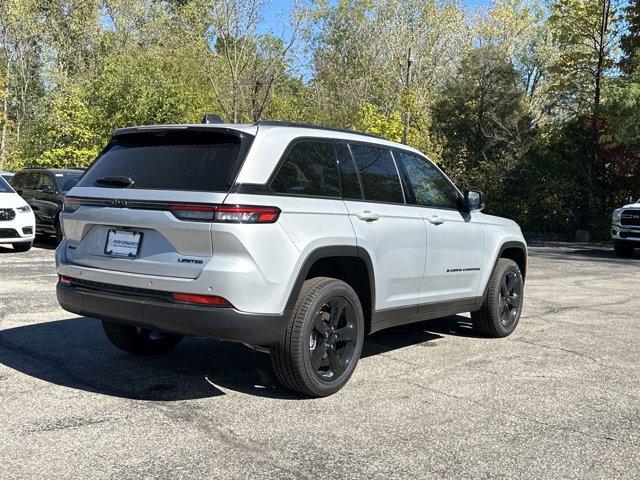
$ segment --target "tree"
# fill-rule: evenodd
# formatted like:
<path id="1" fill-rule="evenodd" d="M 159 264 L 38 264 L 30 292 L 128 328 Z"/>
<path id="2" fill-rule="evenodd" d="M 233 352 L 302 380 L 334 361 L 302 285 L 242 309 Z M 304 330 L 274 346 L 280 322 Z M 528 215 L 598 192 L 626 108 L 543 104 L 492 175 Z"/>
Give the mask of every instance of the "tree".
<path id="1" fill-rule="evenodd" d="M 591 224 L 593 205 L 593 191 L 609 188 L 601 183 L 607 181 L 607 166 L 602 163 L 599 139 L 603 132 L 602 103 L 602 91 L 607 72 L 615 65 L 615 51 L 620 32 L 620 0 L 558 0 L 553 4 L 550 23 L 561 52 L 552 70 L 556 77 L 555 90 L 561 100 L 561 109 L 572 111 L 574 117 L 584 117 L 588 119 L 586 127 L 591 133 L 592 144 L 590 153 L 582 160 L 583 168 L 578 172 L 582 180 L 582 193 L 580 197 L 580 228 L 589 230 Z"/>
<path id="2" fill-rule="evenodd" d="M 624 9 L 624 13 L 626 25 L 626 29 L 621 39 L 620 44 L 623 54 L 620 59 L 619 66 L 624 73 L 629 74 L 637 70 L 640 65 L 640 0 L 630 0 L 628 4 Z"/>
<path id="3" fill-rule="evenodd" d="M 481 188 L 496 199 L 494 204 L 500 204 L 503 196 L 501 192 L 504 183 L 531 146 L 534 133 L 527 96 L 521 82 L 521 78 L 502 49 L 489 45 L 470 50 L 463 58 L 456 73 L 447 84 L 441 98 L 433 108 L 433 133 L 442 147 L 442 164 L 462 184 Z"/>

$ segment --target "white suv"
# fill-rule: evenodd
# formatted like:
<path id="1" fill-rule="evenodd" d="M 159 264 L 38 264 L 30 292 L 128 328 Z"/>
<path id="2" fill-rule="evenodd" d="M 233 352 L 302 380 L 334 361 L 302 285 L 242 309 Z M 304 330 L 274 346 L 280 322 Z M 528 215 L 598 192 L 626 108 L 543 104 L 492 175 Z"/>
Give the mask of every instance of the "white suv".
<path id="1" fill-rule="evenodd" d="M 25 252 L 31 249 L 35 236 L 35 219 L 34 214 L 29 205 L 14 190 L 5 180 L 1 175 L 0 177 L 0 244 L 11 244 L 14 250 L 18 252 Z"/>
<path id="2" fill-rule="evenodd" d="M 476 328 L 488 335 L 502 338 L 514 331 L 521 313 L 527 257 L 526 243 L 516 222 L 480 213 L 485 203 L 479 191 L 460 192 L 436 165 L 415 149 L 370 135 L 322 127 L 278 122 L 262 122 L 252 125 L 165 125 L 117 129 L 111 141 L 66 198 L 61 220 L 66 238 L 56 251 L 59 303 L 68 311 L 101 319 L 106 335 L 117 347 L 135 354 L 160 354 L 173 348 L 185 334 L 269 346 L 274 373 L 285 386 L 312 396 L 324 396 L 338 391 L 348 380 L 356 367 L 365 335 L 388 327 L 470 311 Z"/>

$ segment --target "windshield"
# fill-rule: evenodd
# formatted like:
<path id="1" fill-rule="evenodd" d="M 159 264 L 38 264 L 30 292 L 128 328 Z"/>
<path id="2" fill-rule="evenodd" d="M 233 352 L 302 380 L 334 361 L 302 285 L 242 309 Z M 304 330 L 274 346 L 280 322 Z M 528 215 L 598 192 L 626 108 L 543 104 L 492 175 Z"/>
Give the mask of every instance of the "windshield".
<path id="1" fill-rule="evenodd" d="M 58 183 L 59 189 L 64 192 L 71 190 L 77 183 L 82 175 L 82 172 L 63 172 L 59 173 L 55 173 L 56 180 Z"/>
<path id="2" fill-rule="evenodd" d="M 223 192 L 228 191 L 237 173 L 242 140 L 238 136 L 220 132 L 204 131 L 165 131 L 127 134 L 114 138 L 106 150 L 97 160 L 78 184 L 79 187 L 125 187 L 135 189 L 151 189 Z"/>
<path id="3" fill-rule="evenodd" d="M 11 187 L 5 180 L 1 175 L 0 178 L 0 193 L 13 193 L 14 191 Z"/>

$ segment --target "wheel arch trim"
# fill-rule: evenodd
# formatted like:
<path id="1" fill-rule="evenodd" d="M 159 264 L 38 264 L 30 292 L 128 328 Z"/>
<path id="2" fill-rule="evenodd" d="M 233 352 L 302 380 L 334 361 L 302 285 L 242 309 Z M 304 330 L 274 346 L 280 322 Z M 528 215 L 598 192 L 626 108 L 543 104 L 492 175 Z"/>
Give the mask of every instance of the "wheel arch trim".
<path id="1" fill-rule="evenodd" d="M 320 247 L 312 251 L 308 254 L 299 270 L 285 306 L 285 310 L 292 310 L 294 307 L 305 280 L 314 264 L 320 259 L 334 257 L 352 257 L 361 259 L 364 263 L 367 271 L 369 286 L 371 306 L 371 311 L 375 311 L 375 277 L 372 259 L 367 250 L 362 247 L 351 245 L 341 245 L 339 246 L 326 246 Z"/>

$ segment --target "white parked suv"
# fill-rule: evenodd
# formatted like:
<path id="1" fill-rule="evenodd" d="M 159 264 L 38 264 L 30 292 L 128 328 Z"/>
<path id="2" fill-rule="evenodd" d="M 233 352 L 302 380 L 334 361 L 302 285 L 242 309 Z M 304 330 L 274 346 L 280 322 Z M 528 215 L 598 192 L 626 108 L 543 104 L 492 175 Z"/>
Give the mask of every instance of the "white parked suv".
<path id="1" fill-rule="evenodd" d="M 477 330 L 494 338 L 507 336 L 516 328 L 521 312 L 528 251 L 521 230 L 513 221 L 483 214 L 484 196 L 475 190 L 462 194 L 437 166 L 415 149 L 374 136 L 324 127 L 276 122 L 261 122 L 251 125 L 212 124 L 144 126 L 116 130 L 111 141 L 66 198 L 61 218 L 65 239 L 57 249 L 58 301 L 67 311 L 101 319 L 108 339 L 121 349 L 139 355 L 164 353 L 174 347 L 184 334 L 268 346 L 276 377 L 287 387 L 314 397 L 335 393 L 350 379 L 359 358 L 365 335 L 388 327 L 470 311 Z"/>
<path id="2" fill-rule="evenodd" d="M 634 250 L 640 248 L 640 199 L 635 203 L 630 203 L 613 211 L 612 222 L 611 235 L 615 251 L 618 256 L 625 257 L 632 257 L 634 254 Z"/>
<path id="3" fill-rule="evenodd" d="M 0 244 L 11 244 L 14 250 L 20 252 L 26 252 L 31 248 L 35 237 L 35 217 L 30 207 L 13 189 L 1 175 L 0 177 Z"/>

